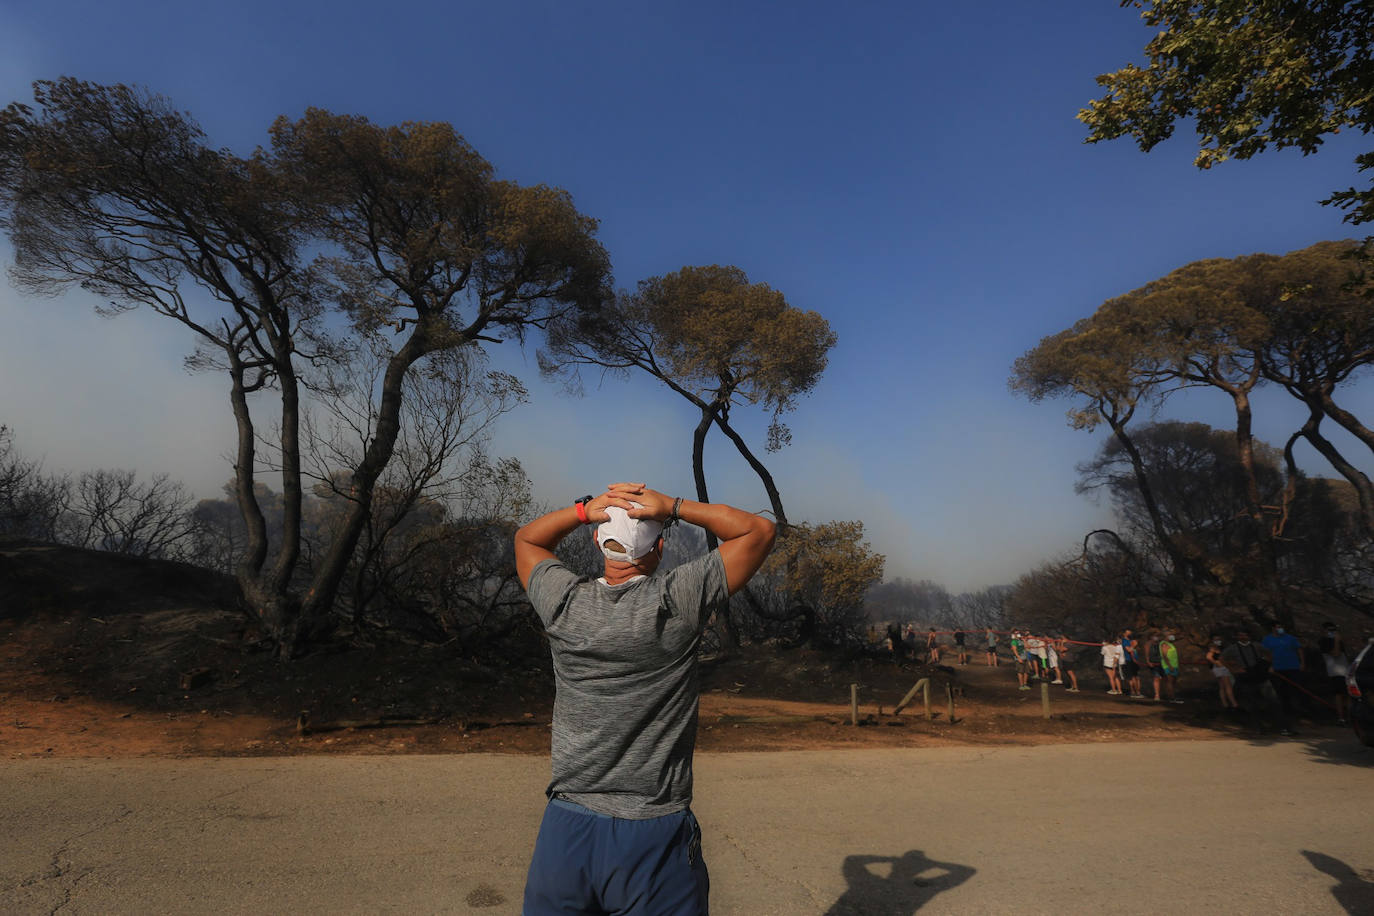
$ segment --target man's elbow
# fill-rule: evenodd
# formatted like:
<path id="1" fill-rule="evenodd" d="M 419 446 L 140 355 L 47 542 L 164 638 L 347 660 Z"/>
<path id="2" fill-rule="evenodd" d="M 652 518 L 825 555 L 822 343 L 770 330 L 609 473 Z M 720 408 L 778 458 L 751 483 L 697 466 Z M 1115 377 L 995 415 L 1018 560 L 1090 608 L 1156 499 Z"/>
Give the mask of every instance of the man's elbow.
<path id="1" fill-rule="evenodd" d="M 774 522 L 761 516 L 757 516 L 757 527 L 765 552 L 771 551 L 776 540 L 777 532 L 777 527 Z"/>

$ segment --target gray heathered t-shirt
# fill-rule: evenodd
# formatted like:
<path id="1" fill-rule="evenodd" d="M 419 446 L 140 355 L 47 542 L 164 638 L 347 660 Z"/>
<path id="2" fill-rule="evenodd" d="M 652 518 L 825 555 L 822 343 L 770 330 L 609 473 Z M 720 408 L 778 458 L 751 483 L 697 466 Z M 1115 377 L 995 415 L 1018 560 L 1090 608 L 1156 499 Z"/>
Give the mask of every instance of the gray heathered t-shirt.
<path id="1" fill-rule="evenodd" d="M 556 686 L 552 731 L 552 779 L 547 790 L 598 813 L 633 819 L 657 817 L 687 808 L 692 799 L 692 760 L 697 728 L 698 690 L 697 649 L 706 618 L 729 600 L 723 563 L 717 550 L 665 573 L 612 586 L 577 576 L 556 560 L 541 561 L 531 574 L 528 595 L 550 639 Z"/>

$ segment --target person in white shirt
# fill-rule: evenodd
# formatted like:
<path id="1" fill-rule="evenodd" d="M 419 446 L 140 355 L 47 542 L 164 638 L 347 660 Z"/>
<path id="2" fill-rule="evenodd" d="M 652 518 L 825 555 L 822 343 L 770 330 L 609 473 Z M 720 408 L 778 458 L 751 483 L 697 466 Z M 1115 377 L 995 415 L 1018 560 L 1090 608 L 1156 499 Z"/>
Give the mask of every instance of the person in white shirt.
<path id="1" fill-rule="evenodd" d="M 1103 640 L 1101 650 L 1103 665 L 1109 685 L 1108 695 L 1119 695 L 1123 694 L 1120 676 L 1120 666 L 1123 659 L 1124 653 L 1119 642 L 1110 638 Z"/>
<path id="2" fill-rule="evenodd" d="M 1033 669 L 1032 674 L 1036 677 L 1044 677 L 1045 652 L 1043 639 L 1037 636 L 1026 635 L 1024 645 Z"/>

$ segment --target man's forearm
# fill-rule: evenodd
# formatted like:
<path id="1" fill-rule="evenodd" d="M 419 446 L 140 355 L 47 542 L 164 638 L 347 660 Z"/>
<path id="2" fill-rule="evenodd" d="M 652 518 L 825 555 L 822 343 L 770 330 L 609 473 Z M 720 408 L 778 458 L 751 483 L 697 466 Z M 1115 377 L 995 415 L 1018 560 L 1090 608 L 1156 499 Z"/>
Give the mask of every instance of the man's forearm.
<path id="1" fill-rule="evenodd" d="M 678 507 L 679 518 L 704 528 L 721 541 L 718 549 L 724 568 L 729 595 L 738 592 L 759 569 L 773 546 L 776 530 L 772 520 L 723 504 L 710 504 L 684 500 Z"/>
<path id="2" fill-rule="evenodd" d="M 548 513 L 528 523 L 516 532 L 515 539 L 549 551 L 554 551 L 559 543 L 567 536 L 583 524 L 577 515 L 575 507 L 565 507 Z"/>
<path id="3" fill-rule="evenodd" d="M 564 538 L 582 524 L 574 507 L 568 507 L 545 514 L 518 529 L 514 538 L 514 548 L 517 574 L 523 587 L 528 588 L 530 577 L 535 567 L 544 560 L 553 558 L 556 547 Z"/>
<path id="4" fill-rule="evenodd" d="M 772 531 L 772 523 L 762 517 L 725 504 L 703 503 L 684 499 L 677 513 L 682 520 L 703 528 L 723 542 L 757 534 L 766 529 Z"/>

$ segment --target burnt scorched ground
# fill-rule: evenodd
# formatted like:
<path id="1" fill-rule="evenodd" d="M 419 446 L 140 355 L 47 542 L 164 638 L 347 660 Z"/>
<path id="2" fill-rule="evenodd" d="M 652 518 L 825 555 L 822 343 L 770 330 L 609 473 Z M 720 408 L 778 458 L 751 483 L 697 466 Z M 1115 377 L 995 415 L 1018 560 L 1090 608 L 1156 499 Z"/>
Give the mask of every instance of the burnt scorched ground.
<path id="1" fill-rule="evenodd" d="M 193 568 L 39 544 L 0 543 L 0 751 L 9 756 L 215 756 L 323 753 L 431 753 L 472 752 L 547 753 L 553 693 L 551 670 L 534 629 L 521 647 L 498 658 L 475 656 L 458 645 L 420 646 L 398 641 L 343 643 L 286 664 L 272 657 L 247 619 L 234 608 L 232 582 Z M 970 665 L 937 670 L 877 654 L 748 646 L 738 657 L 704 663 L 699 748 L 710 751 L 1154 740 L 1246 734 L 1240 724 L 1217 710 L 1210 673 L 1187 669 L 1183 681 L 1185 704 L 1174 706 L 1107 696 L 1094 660 L 1085 660 L 1082 694 L 1051 686 L 1051 719 L 1043 719 L 1040 691 L 1017 691 L 1012 667 L 986 667 L 981 653 L 970 653 Z M 926 720 L 920 697 L 900 716 L 891 715 L 899 699 L 923 676 L 933 677 L 932 719 Z M 850 684 L 858 684 L 860 727 L 850 725 Z M 948 720 L 945 683 L 956 690 L 955 720 Z"/>

